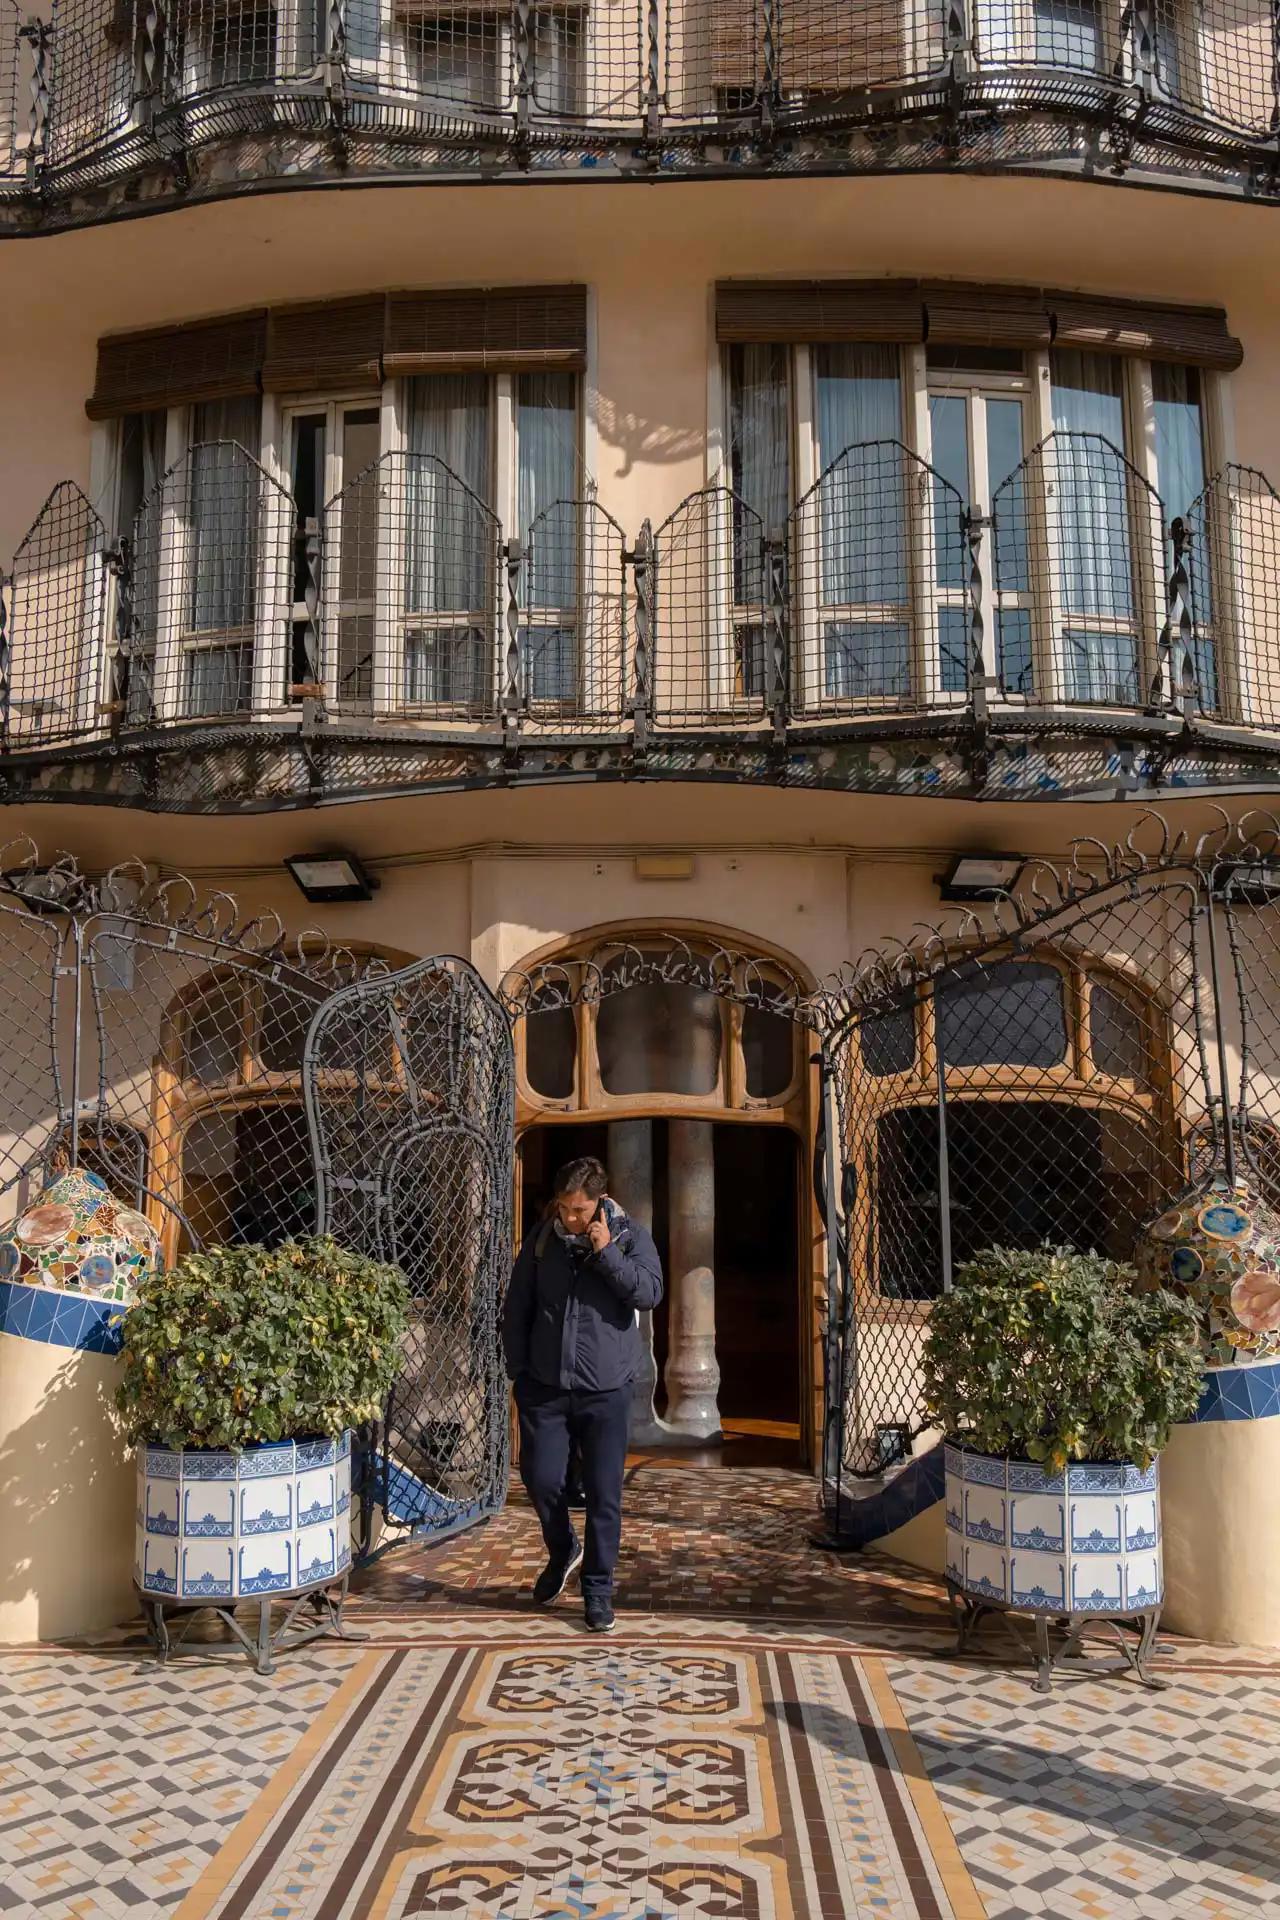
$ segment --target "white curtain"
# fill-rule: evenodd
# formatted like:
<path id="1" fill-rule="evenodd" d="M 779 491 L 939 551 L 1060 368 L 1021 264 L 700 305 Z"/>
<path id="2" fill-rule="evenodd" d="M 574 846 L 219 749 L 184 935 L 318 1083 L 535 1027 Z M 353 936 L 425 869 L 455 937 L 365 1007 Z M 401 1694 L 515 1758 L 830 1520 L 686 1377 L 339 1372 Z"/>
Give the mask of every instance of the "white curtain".
<path id="1" fill-rule="evenodd" d="M 488 506 L 491 495 L 489 379 L 481 373 L 423 375 L 409 382 L 407 471 L 404 490 L 405 612 L 411 616 L 458 615 L 454 623 L 436 620 L 429 629 L 407 635 L 405 655 L 405 698 L 414 703 L 470 704 L 483 698 L 496 534 Z"/>
<path id="2" fill-rule="evenodd" d="M 261 473 L 256 463 L 260 444 L 260 402 L 255 395 L 204 403 L 195 408 L 190 468 L 190 587 L 188 632 L 203 632 L 251 626 L 254 616 L 257 556 L 257 519 Z"/>
<path id="3" fill-rule="evenodd" d="M 902 403 L 896 348 L 871 345 L 836 345 L 814 348 L 819 467 L 821 472 L 821 580 L 823 601 L 837 604 L 902 605 L 906 598 L 906 531 L 905 456 L 897 443 L 901 438 Z"/>
<path id="4" fill-rule="evenodd" d="M 1124 428 L 1121 367 L 1116 357 L 1066 348 L 1051 354 L 1052 406 L 1056 438 L 1048 455 L 1055 488 L 1068 698 L 1130 702 L 1137 695 L 1137 648 L 1132 570 L 1128 471 L 1123 460 Z M 1096 619 L 1123 624 L 1102 630 L 1081 624 Z"/>
<path id="5" fill-rule="evenodd" d="M 733 490 L 748 511 L 736 508 L 733 533 L 734 601 L 739 607 L 759 604 L 764 596 L 759 538 L 783 527 L 791 505 L 787 352 L 782 348 L 760 345 L 733 346 L 729 356 L 730 472 Z"/>
<path id="6" fill-rule="evenodd" d="M 1152 362 L 1157 482 L 1164 509 L 1166 530 L 1176 517 L 1185 517 L 1206 484 L 1200 374 L 1196 368 L 1160 362 Z M 1196 627 L 1196 670 L 1202 704 L 1211 708 L 1217 705 L 1217 672 L 1211 644 L 1203 629 L 1213 621 L 1212 556 L 1209 546 L 1210 517 L 1202 512 L 1195 529 L 1196 541 L 1191 551 L 1192 586 Z M 1166 541 L 1166 576 L 1173 565 L 1172 544 Z"/>
<path id="7" fill-rule="evenodd" d="M 546 372 L 520 375 L 516 389 L 518 465 L 517 498 L 519 537 L 531 555 L 526 577 L 530 610 L 561 610 L 568 620 L 558 625 L 530 623 L 525 635 L 531 695 L 537 700 L 572 699 L 577 685 L 578 625 L 583 616 L 580 598 L 581 489 L 577 437 L 577 381 L 573 374 Z"/>

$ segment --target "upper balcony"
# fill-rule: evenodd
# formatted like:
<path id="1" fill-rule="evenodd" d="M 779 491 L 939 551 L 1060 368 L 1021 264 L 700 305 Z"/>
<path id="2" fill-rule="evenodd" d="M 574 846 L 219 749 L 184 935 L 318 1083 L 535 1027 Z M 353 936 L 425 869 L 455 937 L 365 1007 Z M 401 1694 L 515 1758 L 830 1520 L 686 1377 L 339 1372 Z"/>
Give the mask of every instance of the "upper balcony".
<path id="1" fill-rule="evenodd" d="M 45 15 L 24 18 L 11 0 L 0 68 L 0 232 L 34 232 L 269 186 L 441 179 L 677 177 L 978 169 L 1125 177 L 1221 193 L 1274 199 L 1280 170 L 1280 32 L 1271 0 L 776 0 L 212 0 L 48 0 Z"/>
<path id="2" fill-rule="evenodd" d="M 1185 515 L 1170 520 L 1152 485 L 1100 434 L 1055 430 L 1009 473 L 980 512 L 936 469 L 895 439 L 849 444 L 774 528 L 725 484 L 697 490 L 660 524 L 626 532 L 591 492 L 542 504 L 520 539 L 508 538 L 494 511 L 436 455 L 383 452 L 313 514 L 236 441 L 195 443 L 153 483 L 117 542 L 74 483 L 57 487 L 18 549 L 0 595 L 0 779 L 9 798 L 104 798 L 195 810 L 299 803 L 324 792 L 647 774 L 870 789 L 1045 794 L 1095 785 L 1155 767 L 1154 785 L 1280 781 L 1280 498 L 1261 474 L 1233 466 L 1211 478 Z"/>

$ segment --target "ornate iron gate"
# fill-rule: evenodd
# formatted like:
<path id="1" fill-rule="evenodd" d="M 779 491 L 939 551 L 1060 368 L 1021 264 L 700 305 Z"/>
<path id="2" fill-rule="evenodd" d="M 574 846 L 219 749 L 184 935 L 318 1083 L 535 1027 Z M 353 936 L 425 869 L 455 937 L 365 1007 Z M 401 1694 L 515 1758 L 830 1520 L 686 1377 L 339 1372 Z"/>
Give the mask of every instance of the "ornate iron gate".
<path id="1" fill-rule="evenodd" d="M 850 1504 L 908 1457 L 926 1427 L 919 1364 L 930 1299 L 950 1289 L 955 1266 L 988 1245 L 1066 1244 L 1129 1260 L 1140 1232 L 1178 1195 L 1220 1177 L 1245 1179 L 1263 1208 L 1280 1207 L 1280 1019 L 1275 1012 L 1280 961 L 1280 835 L 1274 820 L 1257 821 L 1186 846 L 1155 821 L 1156 851 L 1082 841 L 1065 869 L 1029 861 L 1012 896 L 923 934 L 921 944 L 871 953 L 826 998 L 823 1040 L 836 1112 L 841 1165 L 832 1205 L 839 1271 L 831 1321 L 824 1476 L 827 1512 L 840 1530 Z"/>

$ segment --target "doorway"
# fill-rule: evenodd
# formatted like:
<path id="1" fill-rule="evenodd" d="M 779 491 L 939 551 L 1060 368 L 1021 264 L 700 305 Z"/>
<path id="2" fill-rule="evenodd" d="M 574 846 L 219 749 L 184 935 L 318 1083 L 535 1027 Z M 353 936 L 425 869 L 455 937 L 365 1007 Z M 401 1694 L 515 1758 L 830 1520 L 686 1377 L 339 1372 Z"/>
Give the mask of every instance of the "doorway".
<path id="1" fill-rule="evenodd" d="M 798 1464 L 802 1455 L 801 1424 L 800 1142 L 789 1126 L 723 1120 L 712 1125 L 715 1190 L 714 1248 L 716 1353 L 721 1377 L 718 1401 L 724 1438 L 715 1448 L 672 1449 L 672 1461 L 717 1459 L 738 1464 Z M 556 1170 L 569 1159 L 588 1154 L 609 1165 L 609 1127 L 603 1120 L 529 1126 L 519 1142 L 521 1209 L 519 1238 L 535 1229 L 549 1201 Z M 670 1272 L 670 1123 L 665 1117 L 652 1118 L 653 1233 L 665 1274 Z M 654 1317 L 654 1347 L 658 1376 L 655 1403 L 660 1418 L 668 1407 L 663 1375 L 669 1349 L 669 1286 Z"/>

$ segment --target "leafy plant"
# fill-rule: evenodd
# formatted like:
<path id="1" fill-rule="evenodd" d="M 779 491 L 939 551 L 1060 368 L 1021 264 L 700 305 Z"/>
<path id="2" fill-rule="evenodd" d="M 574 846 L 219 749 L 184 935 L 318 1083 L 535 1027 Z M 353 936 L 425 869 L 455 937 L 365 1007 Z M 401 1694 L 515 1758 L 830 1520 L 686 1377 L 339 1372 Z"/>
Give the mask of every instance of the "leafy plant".
<path id="1" fill-rule="evenodd" d="M 1143 1466 L 1165 1446 L 1173 1423 L 1193 1416 L 1202 1386 L 1194 1310 L 1167 1291 L 1135 1292 L 1133 1268 L 1062 1247 L 1023 1251 L 993 1247 L 957 1269 L 954 1291 L 933 1303 L 923 1357 L 923 1384 L 930 1415 L 943 1431 L 990 1455 L 1026 1458 L 1060 1472 L 1069 1460 L 1130 1461 Z"/>
<path id="2" fill-rule="evenodd" d="M 380 1414 L 397 1370 L 407 1321 L 408 1291 L 400 1270 L 341 1248 L 329 1238 L 289 1241 L 277 1248 L 221 1247 L 185 1256 L 172 1271 L 147 1277 L 124 1321 L 124 1376 L 116 1398 L 131 1440 L 175 1447 L 234 1448 L 257 1442 L 337 1433 Z"/>

